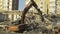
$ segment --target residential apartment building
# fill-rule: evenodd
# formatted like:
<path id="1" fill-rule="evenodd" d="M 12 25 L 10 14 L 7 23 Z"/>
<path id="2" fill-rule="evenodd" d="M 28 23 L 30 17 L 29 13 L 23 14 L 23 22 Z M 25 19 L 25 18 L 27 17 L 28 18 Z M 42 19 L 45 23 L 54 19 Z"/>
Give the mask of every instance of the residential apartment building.
<path id="1" fill-rule="evenodd" d="M 54 13 L 56 12 L 56 6 L 57 8 L 56 4 L 56 0 L 50 0 L 49 5 L 49 12 Z"/>
<path id="2" fill-rule="evenodd" d="M 48 3 L 47 0 L 40 0 L 40 10 L 44 13 L 46 13 L 47 9 L 48 8 L 46 8 Z"/>
<path id="3" fill-rule="evenodd" d="M 3 11 L 4 14 L 4 11 L 9 11 L 6 13 L 10 13 L 11 12 L 12 13 L 13 10 L 14 12 L 19 10 L 18 9 L 19 0 L 0 0 L 0 9 L 1 13 Z M 19 16 L 18 17 L 19 13 L 18 15 L 15 14 L 5 14 L 6 18 L 12 20 L 16 20 Z M 16 18 L 16 16 L 17 16 L 17 17 Z"/>
<path id="4" fill-rule="evenodd" d="M 0 10 L 3 10 L 4 8 L 4 4 L 3 0 L 0 0 Z"/>
<path id="5" fill-rule="evenodd" d="M 43 13 L 47 14 L 47 11 L 49 15 L 51 13 L 55 13 L 59 11 L 60 11 L 60 0 L 34 0 L 40 9 Z M 29 4 L 27 3 L 31 0 L 26 0 L 26 4 Z M 31 8 L 35 10 L 34 11 L 36 10 L 33 8 Z"/>
<path id="6" fill-rule="evenodd" d="M 13 10 L 18 10 L 18 8 L 19 0 L 0 0 L 0 8 L 1 6 L 0 10 L 12 11 Z"/>
<path id="7" fill-rule="evenodd" d="M 58 12 L 56 13 L 60 14 L 60 0 L 55 0 L 57 1 L 56 5 L 58 6 L 56 7 Z"/>
<path id="8" fill-rule="evenodd" d="M 40 8 L 46 15 L 48 11 L 48 14 L 53 13 L 55 13 L 56 9 L 56 0 L 40 0 Z"/>
<path id="9" fill-rule="evenodd" d="M 0 9 L 0 14 L 1 18 L 0 16 L 0 21 L 3 20 L 7 20 L 14 21 L 22 17 L 21 16 L 21 15 L 23 11 L 14 10 L 12 11 L 1 11 Z"/>

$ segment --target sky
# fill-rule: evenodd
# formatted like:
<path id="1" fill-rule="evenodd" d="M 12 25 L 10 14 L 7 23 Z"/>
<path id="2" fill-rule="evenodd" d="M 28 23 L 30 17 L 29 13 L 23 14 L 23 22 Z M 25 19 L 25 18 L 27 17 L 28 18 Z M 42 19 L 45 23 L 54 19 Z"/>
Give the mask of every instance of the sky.
<path id="1" fill-rule="evenodd" d="M 19 0 L 19 10 L 23 10 L 25 6 L 25 0 Z"/>

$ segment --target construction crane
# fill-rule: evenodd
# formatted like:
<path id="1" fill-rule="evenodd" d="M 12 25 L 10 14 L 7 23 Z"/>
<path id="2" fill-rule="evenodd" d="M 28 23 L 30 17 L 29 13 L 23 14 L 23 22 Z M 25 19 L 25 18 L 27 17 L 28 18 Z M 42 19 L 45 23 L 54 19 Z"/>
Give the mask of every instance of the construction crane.
<path id="1" fill-rule="evenodd" d="M 35 0 L 30 0 L 30 1 L 27 5 L 23 11 L 22 15 L 21 20 L 19 20 L 20 25 L 19 23 L 19 25 L 9 26 L 8 25 L 8 30 L 16 32 L 20 32 L 21 33 L 27 30 L 27 29 L 30 25 L 25 23 L 24 21 L 25 17 L 26 14 L 31 7 L 34 6 L 40 15 L 41 17 L 41 21 L 44 22 L 44 18 L 42 14 L 42 11 L 40 11 L 40 7 L 39 9 L 37 5 L 34 1 Z M 28 27 L 28 25 L 29 25 L 29 26 Z"/>

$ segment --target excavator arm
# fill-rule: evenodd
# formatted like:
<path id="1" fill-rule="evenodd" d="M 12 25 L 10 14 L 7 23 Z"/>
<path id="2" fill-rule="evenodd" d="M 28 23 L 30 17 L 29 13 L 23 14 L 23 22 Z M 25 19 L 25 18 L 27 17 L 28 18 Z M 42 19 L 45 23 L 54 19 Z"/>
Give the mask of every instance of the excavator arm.
<path id="1" fill-rule="evenodd" d="M 44 17 L 42 15 L 42 10 L 41 12 L 37 5 L 33 0 L 31 0 L 27 5 L 23 11 L 21 21 L 21 23 L 24 23 L 25 16 L 29 9 L 33 6 L 36 8 L 41 17 L 41 21 L 43 22 L 44 21 Z"/>
<path id="2" fill-rule="evenodd" d="M 20 33 L 25 31 L 29 28 L 28 27 L 32 25 L 26 24 L 25 25 L 24 18 L 25 20 L 25 16 L 29 9 L 33 6 L 36 8 L 41 17 L 41 20 L 44 21 L 44 19 L 42 15 L 42 13 L 35 2 L 32 0 L 27 4 L 27 5 L 23 11 L 22 16 L 20 21 L 19 19 L 20 22 L 18 23 L 22 23 L 21 24 L 13 26 L 8 27 L 9 30 L 12 31 L 16 32 L 20 32 Z M 30 25 L 28 26 L 26 25 Z"/>
<path id="3" fill-rule="evenodd" d="M 36 9 L 41 17 L 41 21 L 44 22 L 44 16 L 43 18 L 42 11 L 41 12 L 40 8 L 38 8 L 37 4 L 32 0 L 31 0 L 33 4 L 33 5 Z"/>
<path id="4" fill-rule="evenodd" d="M 23 11 L 21 21 L 21 23 L 24 23 L 25 16 L 28 11 L 32 6 L 32 2 L 29 2 Z"/>

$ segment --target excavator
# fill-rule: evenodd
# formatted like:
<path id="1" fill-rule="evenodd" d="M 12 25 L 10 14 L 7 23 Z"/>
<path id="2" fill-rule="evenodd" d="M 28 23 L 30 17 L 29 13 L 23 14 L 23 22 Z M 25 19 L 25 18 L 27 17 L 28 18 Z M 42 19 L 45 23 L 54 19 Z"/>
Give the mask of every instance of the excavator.
<path id="1" fill-rule="evenodd" d="M 22 13 L 22 16 L 20 21 L 19 19 L 19 24 L 17 25 L 12 26 L 8 26 L 7 29 L 10 31 L 21 33 L 22 33 L 27 30 L 27 29 L 30 25 L 25 23 L 24 19 L 25 21 L 25 16 L 29 9 L 33 6 L 35 7 L 41 17 L 41 21 L 44 22 L 44 18 L 42 14 L 42 10 L 41 12 L 40 8 L 38 8 L 38 7 L 34 0 L 30 0 L 30 1 L 24 9 Z"/>

